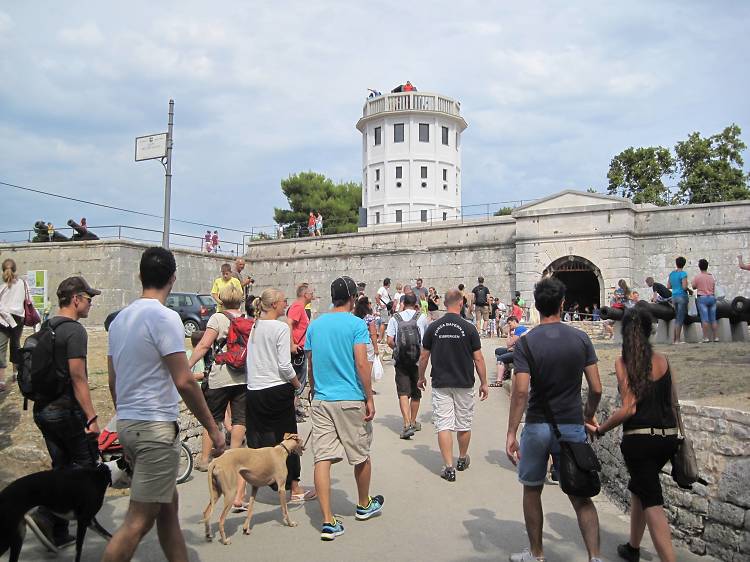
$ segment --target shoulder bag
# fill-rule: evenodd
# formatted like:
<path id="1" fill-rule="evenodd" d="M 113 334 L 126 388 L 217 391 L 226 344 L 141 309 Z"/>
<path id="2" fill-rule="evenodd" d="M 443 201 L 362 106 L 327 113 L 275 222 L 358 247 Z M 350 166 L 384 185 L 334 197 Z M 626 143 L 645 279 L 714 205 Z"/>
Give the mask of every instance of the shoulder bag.
<path id="1" fill-rule="evenodd" d="M 707 486 L 707 481 L 700 477 L 697 460 L 691 440 L 685 435 L 680 406 L 674 379 L 671 380 L 671 394 L 672 408 L 679 431 L 679 445 L 674 455 L 671 460 L 672 468 L 671 476 L 680 488 L 688 489 L 692 489 L 692 485 L 696 482 Z"/>
<path id="2" fill-rule="evenodd" d="M 590 498 L 599 494 L 601 487 L 599 473 L 601 465 L 592 446 L 588 441 L 582 442 L 571 442 L 563 439 L 546 396 L 540 385 L 534 389 L 542 404 L 547 422 L 551 425 L 560 446 L 559 470 L 560 476 L 560 487 L 565 494 L 572 496 Z M 526 337 L 521 337 L 518 343 L 523 349 L 527 357 L 531 376 L 533 381 L 534 372 L 539 375 Z"/>
<path id="3" fill-rule="evenodd" d="M 42 322 L 41 319 L 33 304 L 28 286 L 25 280 L 23 281 L 25 289 L 24 308 L 24 325 L 33 327 Z"/>

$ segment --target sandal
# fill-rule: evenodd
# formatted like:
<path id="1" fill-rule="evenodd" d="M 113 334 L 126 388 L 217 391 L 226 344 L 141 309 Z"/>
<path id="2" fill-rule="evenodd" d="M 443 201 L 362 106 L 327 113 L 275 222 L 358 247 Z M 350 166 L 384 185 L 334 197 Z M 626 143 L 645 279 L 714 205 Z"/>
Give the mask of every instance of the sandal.
<path id="1" fill-rule="evenodd" d="M 494 388 L 499 388 L 503 386 L 503 385 L 502 381 L 496 381 L 491 383 L 487 386 Z"/>
<path id="2" fill-rule="evenodd" d="M 243 502 L 239 505 L 233 504 L 232 508 L 232 512 L 234 513 L 247 512 L 248 510 L 248 505 L 250 505 L 246 502 Z"/>
<path id="3" fill-rule="evenodd" d="M 309 501 L 313 500 L 317 498 L 317 493 L 313 488 L 302 493 L 296 494 L 291 494 L 290 499 L 290 503 L 304 503 L 305 501 Z"/>

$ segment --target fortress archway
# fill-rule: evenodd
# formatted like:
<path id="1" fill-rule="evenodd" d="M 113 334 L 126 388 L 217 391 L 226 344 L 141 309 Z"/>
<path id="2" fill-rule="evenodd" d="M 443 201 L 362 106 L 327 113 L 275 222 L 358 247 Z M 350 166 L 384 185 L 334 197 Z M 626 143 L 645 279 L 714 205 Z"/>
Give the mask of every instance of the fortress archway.
<path id="1" fill-rule="evenodd" d="M 574 302 L 578 303 L 581 311 L 596 304 L 600 306 L 604 304 L 603 279 L 599 268 L 585 258 L 579 256 L 569 255 L 558 259 L 551 263 L 543 272 L 543 277 L 553 276 L 563 282 L 566 286 L 566 300 L 567 306 L 571 306 Z"/>

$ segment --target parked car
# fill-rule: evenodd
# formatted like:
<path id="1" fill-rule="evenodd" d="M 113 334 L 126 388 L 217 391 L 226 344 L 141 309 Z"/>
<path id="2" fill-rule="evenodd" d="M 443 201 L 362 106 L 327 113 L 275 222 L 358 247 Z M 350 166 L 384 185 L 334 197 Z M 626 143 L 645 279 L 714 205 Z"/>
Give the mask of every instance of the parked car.
<path id="1" fill-rule="evenodd" d="M 210 294 L 204 294 L 180 292 L 173 292 L 168 296 L 165 304 L 169 308 L 178 312 L 185 328 L 185 336 L 190 337 L 195 330 L 205 330 L 207 322 L 210 316 L 216 312 L 216 302 Z"/>

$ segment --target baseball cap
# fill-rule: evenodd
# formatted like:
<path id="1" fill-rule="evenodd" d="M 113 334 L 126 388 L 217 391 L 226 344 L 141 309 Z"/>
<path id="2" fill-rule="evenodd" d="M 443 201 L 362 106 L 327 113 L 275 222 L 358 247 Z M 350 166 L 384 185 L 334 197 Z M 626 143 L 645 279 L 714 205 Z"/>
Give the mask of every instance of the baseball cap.
<path id="1" fill-rule="evenodd" d="M 364 282 L 360 282 L 356 284 L 359 289 L 363 289 L 366 288 L 366 283 Z"/>
<path id="2" fill-rule="evenodd" d="M 81 293 L 85 293 L 92 297 L 102 294 L 101 291 L 92 288 L 82 276 L 73 276 L 62 281 L 58 287 L 56 293 L 58 298 L 69 297 Z"/>
<path id="3" fill-rule="evenodd" d="M 334 280 L 331 285 L 331 298 L 334 300 L 344 300 L 353 297 L 357 295 L 357 285 L 351 277 L 343 276 Z"/>

